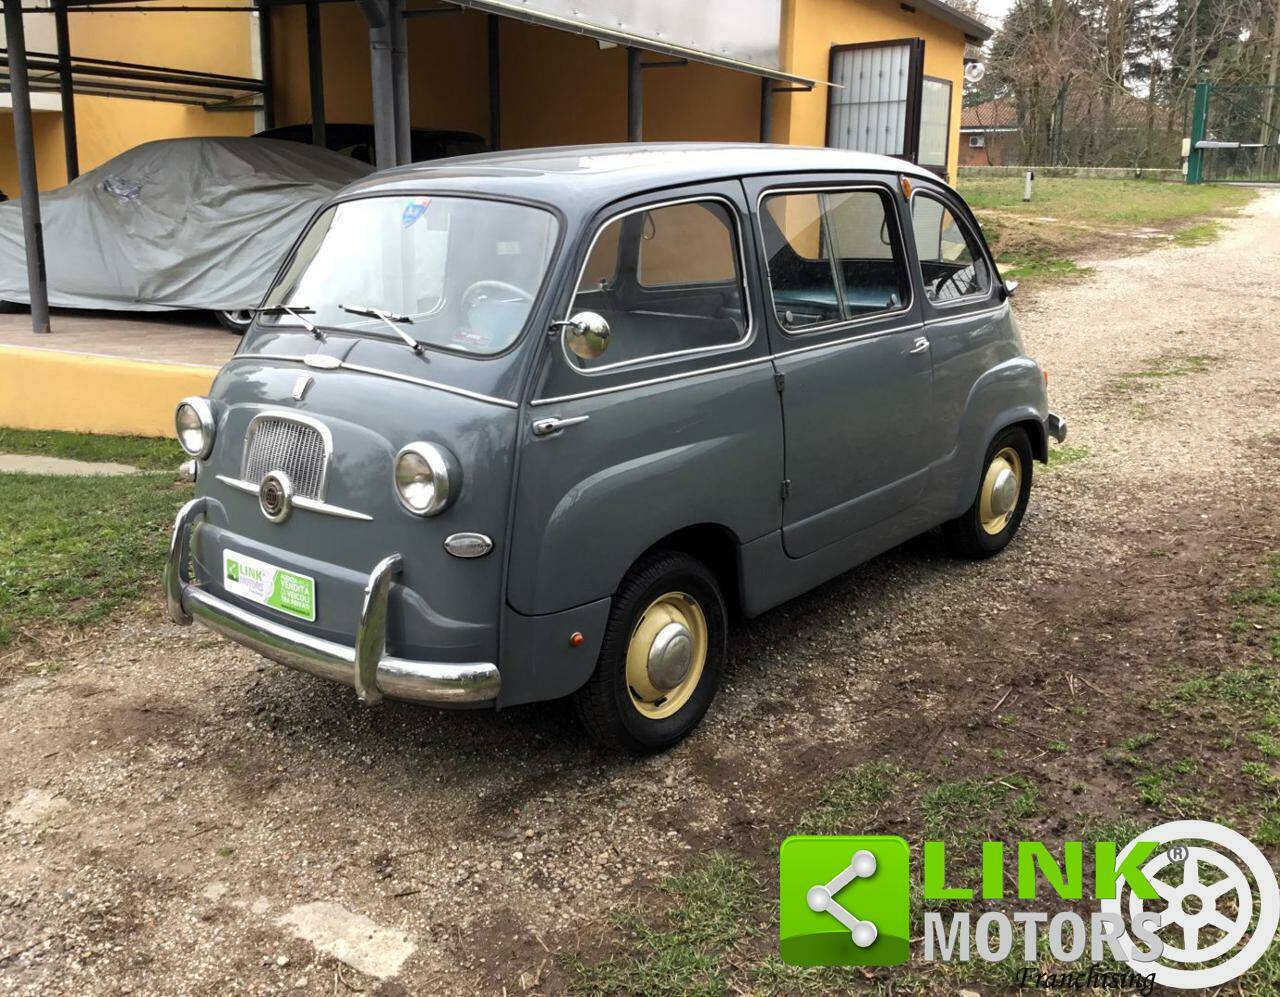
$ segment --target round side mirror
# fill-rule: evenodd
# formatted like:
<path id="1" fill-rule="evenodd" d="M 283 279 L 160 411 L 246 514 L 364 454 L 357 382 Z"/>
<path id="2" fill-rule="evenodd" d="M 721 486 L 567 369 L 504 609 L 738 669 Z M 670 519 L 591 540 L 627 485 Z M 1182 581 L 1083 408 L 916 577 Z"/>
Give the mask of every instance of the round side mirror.
<path id="1" fill-rule="evenodd" d="M 609 324 L 605 318 L 597 313 L 588 311 L 575 313 L 563 326 L 563 335 L 565 344 L 572 353 L 581 358 L 589 360 L 599 358 L 608 347 L 611 332 Z"/>

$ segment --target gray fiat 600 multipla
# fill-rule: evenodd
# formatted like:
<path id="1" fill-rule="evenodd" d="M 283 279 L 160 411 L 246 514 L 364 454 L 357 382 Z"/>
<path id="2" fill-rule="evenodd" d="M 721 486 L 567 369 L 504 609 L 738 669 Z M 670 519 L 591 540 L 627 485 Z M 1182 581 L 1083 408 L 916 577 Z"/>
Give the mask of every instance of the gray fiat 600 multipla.
<path id="1" fill-rule="evenodd" d="M 241 347 L 216 378 L 209 397 L 187 398 L 176 411 L 178 439 L 195 460 L 196 497 L 178 514 L 165 580 L 170 613 L 178 623 L 194 619 L 278 662 L 350 685 L 370 704 L 385 697 L 448 706 L 501 707 L 574 694 L 586 726 L 599 738 L 639 752 L 664 748 L 690 732 L 709 707 L 724 667 L 730 618 L 759 614 L 915 535 L 939 525 L 961 555 L 984 558 L 1003 549 L 1019 528 L 1031 489 L 1032 465 L 1067 428 L 1047 407 L 1045 374 L 1023 351 L 1003 282 L 969 208 L 934 175 L 898 160 L 840 151 L 766 146 L 661 144 L 564 148 L 472 156 L 381 173 L 350 186 L 321 209 L 291 251 Z"/>

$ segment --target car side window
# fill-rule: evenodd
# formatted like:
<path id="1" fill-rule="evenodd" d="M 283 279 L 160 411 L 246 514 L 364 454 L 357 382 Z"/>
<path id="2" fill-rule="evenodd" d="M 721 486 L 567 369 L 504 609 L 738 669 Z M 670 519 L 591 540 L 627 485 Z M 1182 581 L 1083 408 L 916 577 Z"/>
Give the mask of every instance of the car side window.
<path id="1" fill-rule="evenodd" d="M 570 362 L 578 369 L 590 370 L 697 350 L 724 348 L 742 342 L 748 329 L 736 220 L 729 206 L 718 199 L 702 199 L 632 211 L 611 220 L 597 233 L 574 295 L 569 314 L 585 311 L 595 312 L 606 320 L 610 330 L 607 350 L 595 359 L 569 355 Z"/>
<path id="2" fill-rule="evenodd" d="M 973 237 L 943 202 L 918 190 L 911 199 L 912 227 L 926 293 L 930 301 L 937 303 L 949 302 L 972 296 L 979 297 L 987 293 L 991 285 L 991 275 L 981 250 Z"/>
<path id="3" fill-rule="evenodd" d="M 896 225 L 887 192 L 871 189 L 779 193 L 764 198 L 761 220 L 773 301 L 779 323 L 787 331 L 799 331 L 902 308 L 909 295 L 906 273 L 895 237 Z"/>

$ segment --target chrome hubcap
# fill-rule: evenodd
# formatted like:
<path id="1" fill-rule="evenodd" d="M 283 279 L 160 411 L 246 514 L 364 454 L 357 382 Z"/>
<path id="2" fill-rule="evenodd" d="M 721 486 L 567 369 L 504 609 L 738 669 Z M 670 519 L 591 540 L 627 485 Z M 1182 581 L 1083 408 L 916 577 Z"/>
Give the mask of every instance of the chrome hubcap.
<path id="1" fill-rule="evenodd" d="M 698 687 L 707 658 L 709 634 L 705 616 L 696 600 L 681 592 L 669 592 L 652 601 L 639 618 L 633 630 L 626 652 L 626 681 L 632 705 L 643 716 L 653 721 L 675 714 L 690 698 Z"/>
<path id="2" fill-rule="evenodd" d="M 979 497 L 979 516 L 982 529 L 989 535 L 998 535 L 1006 528 L 1016 510 L 1020 496 L 1023 467 L 1021 458 L 1015 449 L 1006 446 L 993 457 L 984 474 Z"/>
<path id="3" fill-rule="evenodd" d="M 1004 515 L 1011 511 L 1016 505 L 1018 485 L 1017 477 L 1010 468 L 1006 467 L 1001 469 L 997 475 L 992 488 L 991 503 L 992 511 L 997 515 Z"/>
<path id="4" fill-rule="evenodd" d="M 693 636 L 686 626 L 678 622 L 672 622 L 663 627 L 658 633 L 651 644 L 647 661 L 647 668 L 650 680 L 654 687 L 667 692 L 679 685 L 687 677 L 693 661 Z"/>

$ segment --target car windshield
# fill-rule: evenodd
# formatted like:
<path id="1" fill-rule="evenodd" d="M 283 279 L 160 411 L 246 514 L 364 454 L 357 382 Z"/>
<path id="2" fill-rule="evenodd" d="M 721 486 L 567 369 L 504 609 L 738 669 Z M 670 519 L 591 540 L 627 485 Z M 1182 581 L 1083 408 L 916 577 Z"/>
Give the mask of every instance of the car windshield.
<path id="1" fill-rule="evenodd" d="M 466 197 L 376 196 L 339 203 L 323 212 L 307 232 L 293 261 L 268 298 L 261 323 L 269 328 L 303 325 L 302 317 L 319 328 L 348 331 L 484 356 L 502 351 L 519 338 L 550 262 L 559 225 L 551 212 L 523 205 Z"/>

